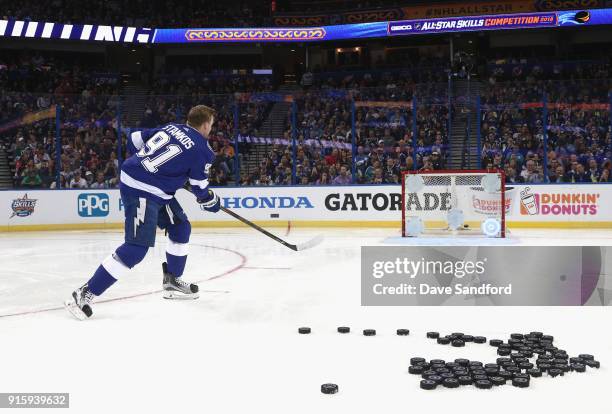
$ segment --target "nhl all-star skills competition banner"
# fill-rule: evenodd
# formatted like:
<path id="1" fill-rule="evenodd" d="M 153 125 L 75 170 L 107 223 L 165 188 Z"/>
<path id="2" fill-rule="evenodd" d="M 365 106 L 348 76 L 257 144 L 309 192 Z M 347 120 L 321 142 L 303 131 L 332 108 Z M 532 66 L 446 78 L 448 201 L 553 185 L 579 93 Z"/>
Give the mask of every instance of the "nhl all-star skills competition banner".
<path id="1" fill-rule="evenodd" d="M 0 20 L 0 37 L 91 41 L 126 43 L 189 43 L 198 44 L 216 42 L 234 43 L 257 42 L 305 42 L 414 35 L 421 34 L 462 32 L 488 30 L 524 29 L 587 26 L 612 24 L 612 9 L 594 9 L 556 12 L 503 14 L 495 15 L 458 17 L 350 24 L 314 27 L 230 28 L 195 28 L 161 29 L 81 24 L 69 24 L 16 20 Z"/>

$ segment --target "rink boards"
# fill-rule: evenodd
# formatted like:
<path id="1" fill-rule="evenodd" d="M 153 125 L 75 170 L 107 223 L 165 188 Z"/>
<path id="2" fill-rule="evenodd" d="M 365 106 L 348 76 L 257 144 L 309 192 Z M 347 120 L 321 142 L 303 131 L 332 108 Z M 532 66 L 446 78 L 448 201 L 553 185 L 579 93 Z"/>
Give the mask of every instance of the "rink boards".
<path id="1" fill-rule="evenodd" d="M 321 227 L 329 226 L 342 227 L 401 227 L 401 187 L 397 185 L 353 186 L 298 186 L 276 187 L 223 187 L 215 189 L 221 198 L 222 204 L 249 219 L 267 226 L 286 226 Z M 118 190 L 21 190 L 0 191 L 0 231 L 77 229 L 100 228 L 118 228 L 122 226 L 123 208 Z M 506 193 L 507 205 L 506 219 L 509 227 L 578 228 L 612 228 L 612 186 L 604 184 L 569 184 L 565 185 L 517 185 L 509 188 Z M 243 226 L 231 217 L 223 213 L 212 214 L 202 210 L 190 193 L 180 190 L 176 195 L 194 226 Z M 473 203 L 477 207 L 480 201 L 474 195 Z"/>

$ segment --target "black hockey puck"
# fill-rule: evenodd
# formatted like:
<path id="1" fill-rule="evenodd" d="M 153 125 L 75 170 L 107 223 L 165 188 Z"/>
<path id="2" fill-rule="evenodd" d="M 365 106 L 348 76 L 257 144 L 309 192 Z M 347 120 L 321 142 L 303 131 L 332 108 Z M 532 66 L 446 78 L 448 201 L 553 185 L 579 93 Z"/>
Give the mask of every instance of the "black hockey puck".
<path id="1" fill-rule="evenodd" d="M 497 354 L 501 356 L 507 356 L 511 354 L 511 350 L 506 348 L 498 348 L 497 350 Z"/>
<path id="2" fill-rule="evenodd" d="M 500 376 L 491 376 L 493 377 L 489 377 L 489 382 L 490 380 L 492 384 L 498 386 L 503 385 L 506 383 L 506 379 Z"/>
<path id="3" fill-rule="evenodd" d="M 396 333 L 400 336 L 405 336 L 409 335 L 409 330 L 407 329 L 397 329 Z"/>
<path id="4" fill-rule="evenodd" d="M 456 339 L 452 341 L 451 345 L 454 347 L 463 347 L 465 346 L 465 342 L 461 339 Z"/>
<path id="5" fill-rule="evenodd" d="M 513 378 L 514 377 L 512 373 L 507 371 L 501 371 L 496 375 L 508 380 L 509 380 Z"/>
<path id="6" fill-rule="evenodd" d="M 427 338 L 435 339 L 439 337 L 439 333 L 437 332 L 427 332 L 426 337 L 427 335 Z"/>
<path id="7" fill-rule="evenodd" d="M 528 374 L 532 377 L 540 377 L 542 376 L 542 372 L 541 370 L 536 368 L 531 368 L 533 369 L 529 369 L 525 372 Z"/>
<path id="8" fill-rule="evenodd" d="M 443 381 L 443 386 L 447 388 L 456 388 L 460 386 L 459 381 L 455 378 L 445 378 Z"/>
<path id="9" fill-rule="evenodd" d="M 342 326 L 340 327 L 338 327 L 337 330 L 340 333 L 349 333 L 350 331 L 350 327 Z"/>
<path id="10" fill-rule="evenodd" d="M 446 361 L 445 360 L 437 359 L 432 359 L 431 361 L 430 359 L 430 364 L 434 365 L 435 364 L 440 364 L 444 365 Z"/>
<path id="11" fill-rule="evenodd" d="M 423 379 L 420 383 L 420 388 L 423 389 L 428 390 L 432 390 L 436 388 L 437 386 L 437 382 L 432 380 L 427 379 Z"/>
<path id="12" fill-rule="evenodd" d="M 553 364 L 553 368 L 558 369 L 565 373 L 570 371 L 570 366 L 565 364 Z"/>
<path id="13" fill-rule="evenodd" d="M 449 372 L 444 372 L 446 373 L 439 373 L 439 377 L 440 375 L 443 379 L 444 380 L 450 378 L 455 378 L 455 375 L 453 373 Z"/>
<path id="14" fill-rule="evenodd" d="M 571 370 L 577 372 L 581 373 L 586 371 L 586 365 L 578 363 L 576 363 L 571 365 Z"/>
<path id="15" fill-rule="evenodd" d="M 464 367 L 468 366 L 470 361 L 467 359 L 461 358 L 457 358 L 459 359 L 455 359 L 454 362 L 463 367 Z"/>
<path id="16" fill-rule="evenodd" d="M 505 366 L 504 369 L 505 371 L 513 373 L 513 374 L 516 373 L 520 372 L 521 370 L 519 367 L 515 366 Z"/>
<path id="17" fill-rule="evenodd" d="M 457 379 L 460 385 L 469 385 L 473 383 L 473 381 L 471 377 L 469 376 L 459 376 Z"/>
<path id="18" fill-rule="evenodd" d="M 554 341 L 554 337 L 550 335 L 542 335 L 540 339 L 543 341 L 547 341 L 552 342 Z"/>
<path id="19" fill-rule="evenodd" d="M 417 364 L 426 362 L 426 360 L 424 358 L 420 357 L 412 357 L 410 360 L 410 364 L 413 365 L 417 365 Z"/>
<path id="20" fill-rule="evenodd" d="M 489 377 L 493 376 L 497 376 L 499 369 L 497 368 L 485 368 L 485 374 Z"/>
<path id="21" fill-rule="evenodd" d="M 442 383 L 443 379 L 441 376 L 437 375 L 431 375 L 427 378 L 426 379 L 436 382 L 436 384 L 438 384 Z"/>
<path id="22" fill-rule="evenodd" d="M 432 370 L 427 370 L 423 372 L 421 376 L 423 379 L 427 379 L 429 376 L 433 375 L 437 375 L 436 371 Z"/>
<path id="23" fill-rule="evenodd" d="M 554 377 L 561 376 L 565 375 L 564 374 L 563 370 L 556 368 L 549 368 L 548 371 L 549 376 Z"/>
<path id="24" fill-rule="evenodd" d="M 522 340 L 524 337 L 524 335 L 519 333 L 512 333 L 510 336 L 511 339 L 520 340 Z"/>
<path id="25" fill-rule="evenodd" d="M 533 363 L 527 362 L 522 362 L 518 365 L 520 369 L 527 370 L 531 369 L 534 367 Z"/>
<path id="26" fill-rule="evenodd" d="M 479 380 L 475 381 L 475 386 L 480 389 L 491 389 L 493 385 L 491 381 L 482 379 L 484 380 Z"/>
<path id="27" fill-rule="evenodd" d="M 488 341 L 491 346 L 498 347 L 502 344 L 503 344 L 503 341 L 499 339 L 492 339 Z"/>
<path id="28" fill-rule="evenodd" d="M 581 358 L 586 361 L 587 360 L 594 360 L 594 356 L 589 354 L 579 354 L 578 357 Z"/>
<path id="29" fill-rule="evenodd" d="M 573 357 L 568 359 L 570 364 L 574 364 L 578 363 L 580 364 L 584 364 L 585 360 L 581 358 L 577 357 Z"/>
<path id="30" fill-rule="evenodd" d="M 529 379 L 518 377 L 520 378 L 514 378 L 512 381 L 512 385 L 516 387 L 523 388 L 524 388 L 528 387 L 530 383 Z"/>
<path id="31" fill-rule="evenodd" d="M 309 327 L 301 327 L 298 329 L 298 333 L 301 334 L 310 334 L 311 332 L 311 328 Z"/>
<path id="32" fill-rule="evenodd" d="M 408 370 L 410 374 L 414 374 L 418 375 L 422 374 L 425 370 L 423 366 L 415 365 L 411 365 Z"/>
<path id="33" fill-rule="evenodd" d="M 600 368 L 600 362 L 595 360 L 586 360 L 584 364 L 592 368 Z"/>
<path id="34" fill-rule="evenodd" d="M 376 334 L 376 330 L 372 329 L 367 329 L 363 330 L 363 335 L 366 336 L 375 336 Z"/>
<path id="35" fill-rule="evenodd" d="M 486 342 L 486 337 L 480 336 L 474 336 L 473 338 L 473 342 L 479 344 L 487 343 Z"/>
<path id="36" fill-rule="evenodd" d="M 334 394 L 338 392 L 338 385 L 336 384 L 331 383 L 321 384 L 321 392 L 325 394 Z"/>
<path id="37" fill-rule="evenodd" d="M 446 345 L 450 343 L 450 339 L 446 337 L 438 337 L 437 339 L 437 343 L 440 344 Z"/>

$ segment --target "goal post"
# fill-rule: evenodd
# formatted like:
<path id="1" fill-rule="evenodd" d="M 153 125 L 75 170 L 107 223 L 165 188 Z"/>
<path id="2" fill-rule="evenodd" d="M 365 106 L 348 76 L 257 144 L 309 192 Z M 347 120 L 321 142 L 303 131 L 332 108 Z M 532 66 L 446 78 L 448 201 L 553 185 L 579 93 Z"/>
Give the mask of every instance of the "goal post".
<path id="1" fill-rule="evenodd" d="M 506 236 L 506 213 L 510 206 L 506 198 L 505 175 L 502 170 L 436 170 L 432 171 L 408 171 L 402 173 L 402 237 L 418 237 L 430 234 L 446 236 L 463 236 L 476 235 L 502 238 Z"/>

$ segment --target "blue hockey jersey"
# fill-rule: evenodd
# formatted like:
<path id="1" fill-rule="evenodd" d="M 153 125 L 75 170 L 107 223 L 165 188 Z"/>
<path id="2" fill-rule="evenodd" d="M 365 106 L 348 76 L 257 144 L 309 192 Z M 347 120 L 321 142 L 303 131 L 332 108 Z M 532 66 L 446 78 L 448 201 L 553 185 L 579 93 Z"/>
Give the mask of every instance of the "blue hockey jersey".
<path id="1" fill-rule="evenodd" d="M 201 135 L 197 130 L 185 124 L 176 124 L 170 123 L 159 128 L 131 132 L 128 137 L 128 148 L 131 155 L 122 165 L 121 169 L 120 184 L 122 191 L 130 192 L 139 197 L 144 197 L 165 205 L 171 200 L 177 190 L 183 187 L 187 180 L 191 183 L 193 193 L 199 198 L 206 196 L 208 191 L 209 177 L 209 170 L 214 160 L 215 155 L 206 138 Z"/>

